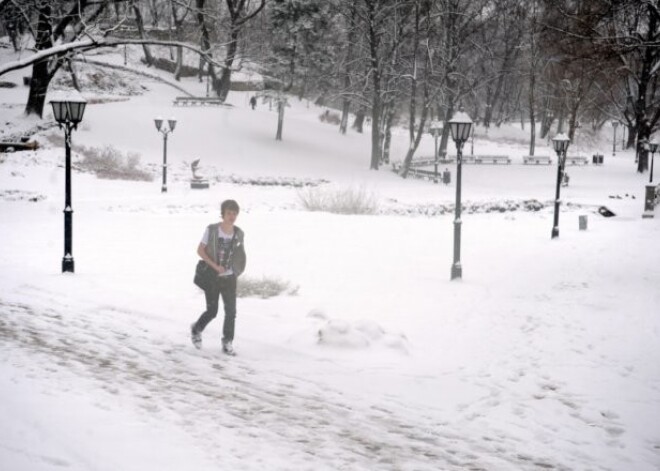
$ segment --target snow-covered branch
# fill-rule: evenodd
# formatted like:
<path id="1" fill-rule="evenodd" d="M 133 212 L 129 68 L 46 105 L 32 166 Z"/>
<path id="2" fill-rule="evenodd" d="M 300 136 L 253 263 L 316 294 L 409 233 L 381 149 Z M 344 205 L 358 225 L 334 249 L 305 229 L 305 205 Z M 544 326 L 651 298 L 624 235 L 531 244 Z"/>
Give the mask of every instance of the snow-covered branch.
<path id="1" fill-rule="evenodd" d="M 101 39 L 86 39 L 58 45 L 38 52 L 28 57 L 15 61 L 0 65 L 0 76 L 12 71 L 21 69 L 29 66 L 37 62 L 53 56 L 63 55 L 71 51 L 90 50 L 105 47 L 113 47 L 132 44 L 141 45 L 172 46 L 176 46 L 188 49 L 197 53 L 207 61 L 218 67 L 222 68 L 226 67 L 221 63 L 217 62 L 207 53 L 198 48 L 182 42 L 170 41 L 162 41 L 146 39 L 131 39 L 103 38 Z"/>

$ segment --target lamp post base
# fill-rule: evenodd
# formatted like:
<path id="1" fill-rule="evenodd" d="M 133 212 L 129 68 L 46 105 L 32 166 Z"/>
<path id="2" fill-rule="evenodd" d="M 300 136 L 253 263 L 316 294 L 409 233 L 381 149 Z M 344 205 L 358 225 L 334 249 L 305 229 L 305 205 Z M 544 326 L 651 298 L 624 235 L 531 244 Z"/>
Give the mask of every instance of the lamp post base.
<path id="1" fill-rule="evenodd" d="M 168 192 L 167 191 L 167 186 L 162 186 L 161 188 L 161 192 L 164 193 Z"/>
<path id="2" fill-rule="evenodd" d="M 208 180 L 203 179 L 199 179 L 197 180 L 191 180 L 190 184 L 190 188 L 193 189 L 209 189 L 210 186 Z"/>
<path id="3" fill-rule="evenodd" d="M 62 260 L 62 273 L 71 272 L 69 273 L 74 273 L 74 262 L 73 258 L 69 256 L 65 256 Z"/>
<path id="4" fill-rule="evenodd" d="M 553 227 L 552 230 L 551 237 L 552 239 L 560 237 L 559 236 L 559 231 L 558 227 Z"/>
<path id="5" fill-rule="evenodd" d="M 462 279 L 462 266 L 459 264 L 453 264 L 451 268 L 451 280 L 458 279 Z"/>

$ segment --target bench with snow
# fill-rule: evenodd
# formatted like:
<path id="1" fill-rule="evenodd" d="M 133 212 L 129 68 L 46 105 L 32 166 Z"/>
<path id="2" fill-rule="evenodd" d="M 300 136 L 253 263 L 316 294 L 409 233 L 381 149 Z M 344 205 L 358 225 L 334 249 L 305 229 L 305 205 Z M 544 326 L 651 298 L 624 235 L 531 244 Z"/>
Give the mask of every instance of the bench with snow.
<path id="1" fill-rule="evenodd" d="M 585 157 L 581 156 L 567 156 L 566 158 L 566 162 L 567 164 L 576 165 L 580 164 L 581 165 L 587 165 L 589 160 Z"/>
<path id="2" fill-rule="evenodd" d="M 456 155 L 449 155 L 445 153 L 441 153 L 439 156 L 438 161 L 439 164 L 446 164 L 455 163 L 456 161 Z"/>
<path id="3" fill-rule="evenodd" d="M 435 165 L 440 163 L 440 161 L 431 157 L 422 157 L 424 158 L 415 159 L 411 160 L 410 167 L 419 167 L 430 166 Z"/>
<path id="4" fill-rule="evenodd" d="M 429 167 L 437 165 L 438 161 L 437 161 L 432 158 L 426 158 L 422 159 L 415 159 L 411 161 L 409 168 L 409 172 L 410 172 L 421 167 Z M 397 173 L 399 173 L 403 167 L 403 162 L 400 161 L 392 163 L 392 170 Z"/>
<path id="5" fill-rule="evenodd" d="M 480 164 L 486 163 L 497 164 L 503 163 L 504 164 L 511 164 L 511 159 L 506 155 L 475 155 L 474 157 L 475 163 Z"/>
<path id="6" fill-rule="evenodd" d="M 545 164 L 549 165 L 552 164 L 552 159 L 548 156 L 543 155 L 535 156 L 529 156 L 529 155 L 523 157 L 523 162 L 525 165 L 529 164 L 533 164 L 537 165 L 541 164 Z"/>
<path id="7" fill-rule="evenodd" d="M 37 141 L 27 141 L 23 142 L 0 142 L 0 152 L 10 152 L 32 150 L 36 150 L 39 146 Z"/>
<path id="8" fill-rule="evenodd" d="M 220 98 L 216 97 L 186 97 L 180 96 L 176 97 L 173 103 L 176 106 L 199 106 L 197 105 L 206 106 L 224 106 L 224 102 Z"/>
<path id="9" fill-rule="evenodd" d="M 411 160 L 409 168 L 410 169 L 422 167 L 429 167 L 438 165 L 447 161 L 439 159 L 435 159 L 432 157 L 423 157 L 421 158 Z M 403 162 L 392 162 L 392 170 L 396 172 L 400 171 L 403 165 Z"/>
<path id="10" fill-rule="evenodd" d="M 424 157 L 416 159 L 413 159 L 411 163 L 411 167 L 416 166 L 418 167 L 423 166 L 427 166 L 439 164 L 445 164 L 454 163 L 456 159 L 455 155 L 448 156 L 446 155 L 440 155 L 436 160 L 432 157 Z"/>
<path id="11" fill-rule="evenodd" d="M 410 166 L 408 171 L 407 176 L 412 178 L 425 179 L 436 182 L 440 181 L 442 177 L 442 172 L 436 172 L 432 170 L 424 170 L 418 167 L 414 167 Z M 402 163 L 395 163 L 392 168 L 395 173 L 400 174 L 402 167 Z"/>

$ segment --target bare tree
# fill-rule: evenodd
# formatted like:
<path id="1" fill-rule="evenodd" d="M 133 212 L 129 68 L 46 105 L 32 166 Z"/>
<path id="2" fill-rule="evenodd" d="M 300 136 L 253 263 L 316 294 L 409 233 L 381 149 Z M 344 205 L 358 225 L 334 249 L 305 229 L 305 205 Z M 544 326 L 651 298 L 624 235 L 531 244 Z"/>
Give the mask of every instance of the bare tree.
<path id="1" fill-rule="evenodd" d="M 251 0 L 226 0 L 229 18 L 229 30 L 223 69 L 217 87 L 217 93 L 219 98 L 225 101 L 230 90 L 232 69 L 238 48 L 239 37 L 246 23 L 255 17 L 264 7 L 266 0 L 259 0 L 258 6 L 251 8 Z"/>
<path id="2" fill-rule="evenodd" d="M 30 31 L 34 34 L 35 48 L 38 52 L 52 48 L 57 42 L 79 38 L 85 31 L 87 26 L 95 23 L 108 5 L 108 1 L 98 2 L 92 2 L 85 0 L 52 2 L 45 0 L 24 1 L 20 6 L 24 11 L 26 17 L 36 16 L 35 27 Z M 42 117 L 48 87 L 55 74 L 65 62 L 66 53 L 57 53 L 44 60 L 39 61 L 33 64 L 28 99 L 25 110 L 26 114 L 35 114 Z M 66 33 L 71 34 L 71 38 L 65 38 Z"/>

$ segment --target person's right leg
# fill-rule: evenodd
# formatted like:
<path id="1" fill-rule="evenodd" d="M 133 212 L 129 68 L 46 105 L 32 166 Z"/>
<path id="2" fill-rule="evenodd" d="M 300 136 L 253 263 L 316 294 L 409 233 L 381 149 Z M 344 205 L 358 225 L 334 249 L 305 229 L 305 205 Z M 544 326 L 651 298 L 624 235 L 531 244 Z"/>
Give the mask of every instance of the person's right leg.
<path id="1" fill-rule="evenodd" d="M 196 322 L 191 325 L 191 336 L 193 344 L 198 348 L 201 348 L 201 334 L 208 324 L 217 316 L 220 293 L 220 288 L 218 284 L 215 284 L 205 291 L 206 310 L 199 318 Z"/>

